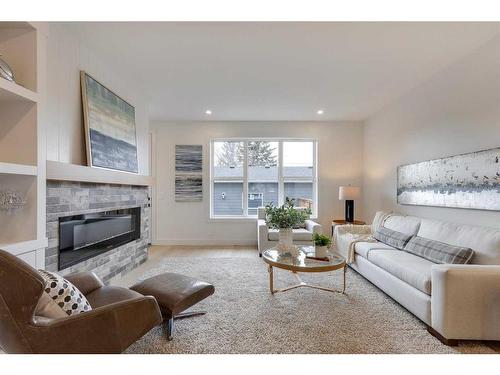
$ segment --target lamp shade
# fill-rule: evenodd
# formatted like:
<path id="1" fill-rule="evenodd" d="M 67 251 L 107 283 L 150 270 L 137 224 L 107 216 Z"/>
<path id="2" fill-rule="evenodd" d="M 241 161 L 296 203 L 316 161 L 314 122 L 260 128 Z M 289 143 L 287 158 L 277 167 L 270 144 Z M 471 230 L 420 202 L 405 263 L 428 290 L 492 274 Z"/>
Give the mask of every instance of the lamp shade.
<path id="1" fill-rule="evenodd" d="M 339 189 L 339 200 L 355 200 L 360 198 L 360 187 L 352 186 L 340 186 Z"/>

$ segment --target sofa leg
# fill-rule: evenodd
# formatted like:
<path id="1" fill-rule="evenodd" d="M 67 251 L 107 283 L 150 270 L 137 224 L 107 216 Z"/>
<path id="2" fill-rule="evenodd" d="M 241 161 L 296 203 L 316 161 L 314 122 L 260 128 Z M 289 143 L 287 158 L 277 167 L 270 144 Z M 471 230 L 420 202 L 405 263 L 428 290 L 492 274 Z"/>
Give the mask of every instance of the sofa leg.
<path id="1" fill-rule="evenodd" d="M 259 257 L 262 257 L 262 253 L 259 253 Z"/>
<path id="2" fill-rule="evenodd" d="M 456 339 L 448 339 L 444 337 L 430 326 L 427 326 L 427 329 L 429 333 L 438 339 L 444 344 L 448 346 L 457 346 L 458 344 L 458 340 Z"/>

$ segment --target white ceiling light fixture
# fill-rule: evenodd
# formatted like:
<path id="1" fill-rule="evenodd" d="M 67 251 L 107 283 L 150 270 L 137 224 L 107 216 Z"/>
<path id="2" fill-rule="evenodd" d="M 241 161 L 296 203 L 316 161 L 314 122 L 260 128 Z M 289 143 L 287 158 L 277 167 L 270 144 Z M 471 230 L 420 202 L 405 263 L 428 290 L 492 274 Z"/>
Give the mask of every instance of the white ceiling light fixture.
<path id="1" fill-rule="evenodd" d="M 212 111 L 208 109 L 205 111 L 206 116 L 207 115 L 212 115 Z"/>
<path id="2" fill-rule="evenodd" d="M 324 110 L 320 109 L 321 110 L 317 110 L 317 115 L 323 115 L 324 114 Z"/>

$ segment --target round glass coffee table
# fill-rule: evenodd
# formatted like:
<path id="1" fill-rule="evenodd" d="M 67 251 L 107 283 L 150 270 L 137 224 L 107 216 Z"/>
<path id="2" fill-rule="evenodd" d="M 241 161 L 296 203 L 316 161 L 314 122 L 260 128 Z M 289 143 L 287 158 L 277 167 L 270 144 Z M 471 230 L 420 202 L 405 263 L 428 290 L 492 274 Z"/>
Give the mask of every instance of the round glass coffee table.
<path id="1" fill-rule="evenodd" d="M 299 249 L 299 256 L 293 256 L 288 253 L 283 254 L 274 248 L 267 250 L 263 252 L 263 259 L 268 265 L 270 288 L 271 293 L 283 292 L 300 287 L 306 287 L 344 294 L 345 292 L 345 278 L 347 265 L 345 259 L 341 256 L 337 254 L 329 252 L 327 256 L 328 260 L 319 260 L 308 258 L 307 255 L 314 256 L 314 246 L 297 246 Z M 328 272 L 333 271 L 343 269 L 343 284 L 341 290 L 315 285 L 308 284 L 301 279 L 299 275 L 300 272 L 314 273 L 315 272 Z M 274 283 L 273 266 L 285 270 L 291 271 L 296 277 L 299 283 L 282 289 L 274 289 Z"/>

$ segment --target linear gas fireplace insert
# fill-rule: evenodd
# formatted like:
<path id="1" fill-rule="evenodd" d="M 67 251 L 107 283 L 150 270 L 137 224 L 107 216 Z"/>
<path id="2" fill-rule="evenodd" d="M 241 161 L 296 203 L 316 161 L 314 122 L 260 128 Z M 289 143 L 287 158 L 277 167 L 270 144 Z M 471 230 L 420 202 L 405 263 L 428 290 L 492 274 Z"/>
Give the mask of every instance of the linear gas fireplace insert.
<path id="1" fill-rule="evenodd" d="M 58 268 L 61 270 L 111 250 L 115 248 L 140 238 L 141 232 L 140 228 L 141 218 L 140 219 L 141 211 L 140 206 L 135 208 L 123 209 L 61 217 L 59 219 L 59 259 Z"/>

